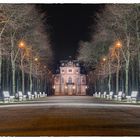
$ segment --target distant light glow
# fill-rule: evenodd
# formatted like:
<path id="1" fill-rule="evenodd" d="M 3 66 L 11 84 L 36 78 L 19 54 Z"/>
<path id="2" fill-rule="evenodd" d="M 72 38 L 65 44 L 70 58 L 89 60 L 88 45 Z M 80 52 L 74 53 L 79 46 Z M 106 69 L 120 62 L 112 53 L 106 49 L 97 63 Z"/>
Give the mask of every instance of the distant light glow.
<path id="1" fill-rule="evenodd" d="M 37 57 L 33 60 L 38 61 L 38 58 Z"/>
<path id="2" fill-rule="evenodd" d="M 77 87 L 73 86 L 73 90 L 74 89 Z"/>
<path id="3" fill-rule="evenodd" d="M 106 58 L 104 56 L 103 61 L 106 61 Z"/>
<path id="4" fill-rule="evenodd" d="M 121 48 L 122 45 L 120 41 L 118 41 L 115 46 L 117 47 L 115 48 Z"/>
<path id="5" fill-rule="evenodd" d="M 23 41 L 22 40 L 19 44 L 19 48 L 22 48 L 20 49 L 25 48 L 25 42 Z"/>

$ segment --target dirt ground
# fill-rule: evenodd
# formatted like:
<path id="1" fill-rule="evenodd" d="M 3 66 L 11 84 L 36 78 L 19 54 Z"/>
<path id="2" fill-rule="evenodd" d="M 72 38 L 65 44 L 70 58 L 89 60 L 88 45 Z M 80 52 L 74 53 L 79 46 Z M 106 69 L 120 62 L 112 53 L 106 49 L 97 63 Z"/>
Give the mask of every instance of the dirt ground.
<path id="1" fill-rule="evenodd" d="M 97 106 L 92 107 L 84 106 L 67 106 L 56 105 L 62 100 L 60 96 L 59 98 L 55 97 L 47 97 L 46 100 L 47 102 L 56 103 L 56 104 L 52 106 L 48 106 L 45 104 L 40 107 L 39 102 L 37 106 L 26 106 L 4 107 L 0 108 L 0 136 L 140 136 L 140 107 L 125 107 Z M 71 100 L 67 97 L 62 97 L 65 99 L 65 103 L 79 102 L 84 103 L 89 103 L 93 102 L 93 105 L 95 99 L 90 97 L 74 98 L 74 96 Z M 104 103 L 101 100 L 102 104 L 107 104 L 106 102 Z M 42 100 L 45 101 L 45 99 Z"/>

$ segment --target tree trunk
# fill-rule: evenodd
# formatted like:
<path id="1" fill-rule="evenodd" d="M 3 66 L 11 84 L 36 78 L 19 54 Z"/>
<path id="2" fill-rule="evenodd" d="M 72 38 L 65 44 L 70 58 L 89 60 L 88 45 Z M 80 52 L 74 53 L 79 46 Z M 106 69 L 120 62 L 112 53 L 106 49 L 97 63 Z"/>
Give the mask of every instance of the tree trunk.
<path id="1" fill-rule="evenodd" d="M 125 68 L 125 94 L 128 95 L 128 84 L 129 80 L 128 82 L 129 74 L 129 62 L 127 62 Z"/>
<path id="2" fill-rule="evenodd" d="M 33 86 L 32 75 L 32 60 L 30 63 L 30 71 L 29 75 L 30 81 L 30 91 L 32 94 L 33 90 L 33 88 L 32 90 Z"/>
<path id="3" fill-rule="evenodd" d="M 16 71 L 15 67 L 15 63 L 11 57 L 12 70 L 12 94 L 15 95 L 16 93 L 15 92 L 16 88 L 15 79 L 15 69 Z"/>
<path id="4" fill-rule="evenodd" d="M 120 63 L 118 59 L 117 69 L 116 74 L 116 94 L 118 94 L 119 90 L 119 73 Z"/>
<path id="5" fill-rule="evenodd" d="M 109 73 L 108 84 L 108 90 L 110 94 L 111 88 L 111 73 L 110 62 L 108 62 Z"/>
<path id="6" fill-rule="evenodd" d="M 22 76 L 22 93 L 25 94 L 25 80 L 24 69 L 23 62 L 21 62 L 21 66 Z"/>
<path id="7" fill-rule="evenodd" d="M 136 27 L 136 34 L 137 40 L 138 54 L 138 79 L 139 83 L 138 86 L 139 84 L 138 90 L 140 90 L 140 44 L 139 46 L 140 42 L 140 36 L 139 29 L 140 31 L 139 26 L 139 22 L 140 22 L 138 17 L 139 11 L 137 6 L 137 11 L 138 9 L 137 14 Z"/>
<path id="8" fill-rule="evenodd" d="M 1 48 L 2 50 L 1 41 L 1 35 L 0 37 L 0 94 L 2 91 L 2 51 Z"/>
<path id="9" fill-rule="evenodd" d="M 14 51 L 14 41 L 12 40 L 14 40 L 12 36 L 11 39 L 11 47 L 12 49 L 11 54 L 11 58 L 12 72 L 12 94 L 15 95 L 16 93 L 16 85 L 15 76 L 16 66 L 15 62 L 15 58 L 14 54 L 15 56 Z"/>

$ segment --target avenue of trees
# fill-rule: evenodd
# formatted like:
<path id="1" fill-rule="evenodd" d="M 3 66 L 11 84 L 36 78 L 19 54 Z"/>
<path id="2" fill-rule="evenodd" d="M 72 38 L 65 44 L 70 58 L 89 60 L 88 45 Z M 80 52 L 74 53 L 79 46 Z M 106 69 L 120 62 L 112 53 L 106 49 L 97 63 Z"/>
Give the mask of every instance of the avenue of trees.
<path id="1" fill-rule="evenodd" d="M 2 91 L 10 91 L 10 94 L 15 95 L 17 91 L 21 91 L 25 94 L 28 91 L 46 91 L 47 87 L 46 87 L 49 82 L 49 76 L 51 76 L 51 73 L 48 67 L 52 60 L 52 52 L 50 44 L 49 35 L 45 30 L 46 27 L 43 23 L 44 15 L 39 12 L 35 5 L 17 4 L 0 4 L 0 96 L 2 95 Z"/>
<path id="2" fill-rule="evenodd" d="M 127 96 L 132 90 L 136 90 L 140 91 L 140 4 L 128 4 L 124 5 L 114 4 L 109 5 L 105 5 L 104 9 L 96 14 L 96 28 L 94 24 L 94 28 L 97 30 L 92 33 L 92 37 L 91 41 L 84 42 L 82 41 L 79 43 L 78 58 L 85 66 L 87 70 L 89 78 L 89 90 L 92 90 L 92 93 L 96 91 L 99 92 L 108 91 L 106 92 L 114 91 L 117 95 L 118 91 L 123 91 Z"/>

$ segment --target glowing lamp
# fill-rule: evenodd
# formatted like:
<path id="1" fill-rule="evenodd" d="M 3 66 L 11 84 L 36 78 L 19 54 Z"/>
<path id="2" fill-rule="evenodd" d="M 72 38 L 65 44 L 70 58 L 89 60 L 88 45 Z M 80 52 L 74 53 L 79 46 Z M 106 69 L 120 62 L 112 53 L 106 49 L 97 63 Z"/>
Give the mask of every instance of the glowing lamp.
<path id="1" fill-rule="evenodd" d="M 104 56 L 103 61 L 106 61 L 106 58 Z"/>
<path id="2" fill-rule="evenodd" d="M 73 90 L 74 89 L 77 87 L 73 86 Z"/>
<path id="3" fill-rule="evenodd" d="M 33 59 L 36 61 L 38 61 L 38 58 Z"/>
<path id="4" fill-rule="evenodd" d="M 122 45 L 120 41 L 119 40 L 116 44 L 116 48 L 121 48 Z"/>
<path id="5" fill-rule="evenodd" d="M 25 44 L 22 40 L 19 44 L 19 48 L 22 48 L 20 49 L 25 48 Z"/>

